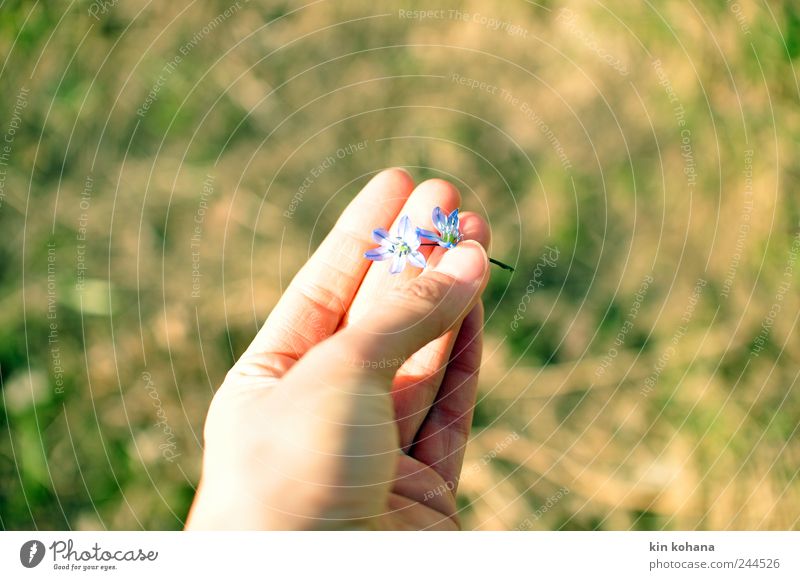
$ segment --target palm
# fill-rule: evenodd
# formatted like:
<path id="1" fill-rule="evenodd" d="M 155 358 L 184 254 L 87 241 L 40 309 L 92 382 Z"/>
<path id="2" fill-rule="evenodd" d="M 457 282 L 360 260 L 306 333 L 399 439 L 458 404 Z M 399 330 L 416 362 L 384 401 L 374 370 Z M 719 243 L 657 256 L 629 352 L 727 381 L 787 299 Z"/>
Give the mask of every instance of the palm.
<path id="1" fill-rule="evenodd" d="M 291 356 L 268 354 L 256 358 L 243 357 L 218 393 L 206 426 L 239 441 L 226 447 L 241 449 L 246 457 L 256 454 L 248 449 L 269 449 L 271 433 L 262 429 L 264 425 L 276 426 L 304 443 L 291 452 L 291 440 L 280 445 L 282 452 L 292 455 L 293 461 L 282 470 L 293 481 L 309 481 L 309 474 L 331 474 L 320 458 L 339 456 L 342 464 L 331 476 L 323 475 L 315 483 L 330 491 L 331 496 L 313 499 L 321 505 L 338 502 L 350 493 L 351 514 L 334 522 L 333 528 L 352 525 L 348 519 L 371 522 L 368 526 L 383 529 L 429 529 L 452 530 L 458 528 L 455 493 L 470 421 L 476 371 L 480 363 L 480 336 L 482 309 L 478 305 L 465 319 L 452 345 L 452 359 L 434 373 L 420 374 L 417 362 L 425 354 L 424 349 L 409 359 L 398 370 L 391 393 L 383 393 L 386 405 L 371 405 L 362 413 L 345 421 L 314 421 L 332 401 L 317 384 L 308 389 L 288 372 L 300 362 Z M 355 448 L 347 432 L 355 423 L 379 426 L 370 436 L 371 449 Z M 364 481 L 376 474 L 391 474 L 376 478 L 389 484 L 365 487 Z M 249 448 L 242 448 L 241 425 L 248 425 Z M 306 432 L 324 433 L 310 448 Z M 298 496 L 298 509 L 299 513 L 313 501 Z M 256 468 L 253 479 L 264 475 Z"/>

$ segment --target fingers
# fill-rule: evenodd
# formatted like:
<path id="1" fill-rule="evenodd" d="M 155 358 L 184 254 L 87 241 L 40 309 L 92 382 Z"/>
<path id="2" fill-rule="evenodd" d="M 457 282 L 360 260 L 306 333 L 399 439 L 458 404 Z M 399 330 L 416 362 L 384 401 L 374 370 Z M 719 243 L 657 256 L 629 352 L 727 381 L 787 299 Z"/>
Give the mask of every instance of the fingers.
<path id="1" fill-rule="evenodd" d="M 459 328 L 455 328 L 428 344 L 403 363 L 396 375 L 392 392 L 395 404 L 398 427 L 402 449 L 406 450 L 410 447 L 434 400 L 439 389 Z M 489 227 L 480 215 L 470 212 L 463 212 L 461 216 L 461 229 L 465 238 L 475 240 L 485 248 L 489 248 L 490 238 Z M 430 261 L 433 266 L 442 256 L 436 255 Z"/>
<path id="2" fill-rule="evenodd" d="M 416 459 L 430 466 L 437 471 L 455 494 L 463 462 L 464 454 L 470 431 L 478 384 L 478 372 L 481 364 L 482 346 L 483 311 L 482 303 L 478 302 L 462 323 L 443 382 L 432 407 L 417 435 L 410 453 Z"/>
<path id="3" fill-rule="evenodd" d="M 368 313 L 330 339 L 351 354 L 356 364 L 349 365 L 354 373 L 359 373 L 367 380 L 384 379 L 388 386 L 396 371 L 396 366 L 384 364 L 388 361 L 405 360 L 429 343 L 458 325 L 479 299 L 488 279 L 488 258 L 482 246 L 474 241 L 466 241 L 445 253 L 434 268 L 427 270 L 401 287 L 375 300 Z"/>
<path id="4" fill-rule="evenodd" d="M 422 270 L 408 265 L 400 274 L 390 274 L 388 262 L 376 262 L 368 271 L 352 303 L 343 326 L 357 320 L 372 310 L 373 306 L 390 292 L 400 287 L 420 274 Z M 449 212 L 460 205 L 460 193 L 451 183 L 438 179 L 430 179 L 418 185 L 406 202 L 395 221 L 394 227 L 401 216 L 408 215 L 412 223 L 416 226 L 432 230 L 432 214 L 434 207 L 438 206 Z M 429 261 L 444 252 L 441 248 L 423 247 L 419 248 Z"/>
<path id="5" fill-rule="evenodd" d="M 286 366 L 290 365 L 317 343 L 331 335 L 338 327 L 369 267 L 369 263 L 364 257 L 364 252 L 375 245 L 371 235 L 373 228 L 390 226 L 406 202 L 413 188 L 413 179 L 402 169 L 388 169 L 376 175 L 348 205 L 332 230 L 311 258 L 296 275 L 243 357 L 244 361 L 255 361 L 263 365 L 263 355 L 267 353 L 277 355 L 269 360 L 283 360 Z M 247 363 L 240 361 L 240 367 Z"/>

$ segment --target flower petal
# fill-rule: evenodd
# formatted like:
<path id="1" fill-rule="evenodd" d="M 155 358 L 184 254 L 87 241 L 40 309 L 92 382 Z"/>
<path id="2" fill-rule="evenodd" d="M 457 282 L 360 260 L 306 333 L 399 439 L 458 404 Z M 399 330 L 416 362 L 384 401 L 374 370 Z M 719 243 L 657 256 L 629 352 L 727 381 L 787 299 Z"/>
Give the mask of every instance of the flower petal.
<path id="1" fill-rule="evenodd" d="M 460 211 L 456 207 L 450 214 L 447 219 L 448 225 L 456 229 L 458 228 L 459 222 L 458 212 Z"/>
<path id="2" fill-rule="evenodd" d="M 401 220 L 399 233 L 403 241 L 408 245 L 411 250 L 416 250 L 420 245 L 420 240 L 417 232 L 417 228 L 415 228 L 408 217 L 409 216 L 404 216 Z"/>
<path id="3" fill-rule="evenodd" d="M 401 272 L 405 268 L 406 264 L 406 255 L 396 254 L 393 260 L 389 270 L 391 274 L 397 274 Z"/>
<path id="4" fill-rule="evenodd" d="M 408 260 L 410 264 L 416 267 L 421 268 L 425 268 L 426 262 L 424 255 L 420 251 L 415 251 L 408 254 Z"/>
<path id="5" fill-rule="evenodd" d="M 369 250 L 364 254 L 365 258 L 375 261 L 381 261 L 387 259 L 391 256 L 391 252 L 387 248 L 382 247 Z"/>
<path id="6" fill-rule="evenodd" d="M 397 235 L 407 243 L 411 239 L 416 236 L 416 232 L 414 227 L 411 222 L 409 217 L 405 215 L 401 217 L 398 226 Z"/>
<path id="7" fill-rule="evenodd" d="M 420 238 L 422 238 L 437 242 L 441 241 L 441 239 L 438 235 L 431 231 L 423 228 L 417 228 L 417 233 Z"/>
<path id="8" fill-rule="evenodd" d="M 436 227 L 441 233 L 447 224 L 447 217 L 438 205 L 433 211 L 432 220 L 435 227 Z"/>
<path id="9" fill-rule="evenodd" d="M 386 242 L 390 242 L 389 234 L 387 230 L 383 228 L 378 228 L 373 230 L 372 236 L 375 242 L 385 246 Z"/>

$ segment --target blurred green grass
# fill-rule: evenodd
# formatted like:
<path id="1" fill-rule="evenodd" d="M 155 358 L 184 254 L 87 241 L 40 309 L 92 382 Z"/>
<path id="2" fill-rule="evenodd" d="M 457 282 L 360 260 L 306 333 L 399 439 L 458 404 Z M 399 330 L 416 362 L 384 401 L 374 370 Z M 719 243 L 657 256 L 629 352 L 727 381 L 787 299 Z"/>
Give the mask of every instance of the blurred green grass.
<path id="1" fill-rule="evenodd" d="M 6 529 L 180 528 L 198 478 L 204 413 L 214 391 L 288 282 L 358 188 L 383 166 L 406 166 L 418 180 L 442 176 L 460 186 L 466 208 L 483 213 L 494 229 L 492 254 L 517 266 L 514 277 L 496 271 L 487 290 L 487 347 L 478 408 L 459 499 L 464 527 L 488 529 L 778 529 L 798 527 L 798 344 L 793 339 L 798 303 L 795 276 L 760 355 L 751 355 L 784 274 L 800 214 L 794 192 L 800 170 L 795 152 L 800 132 L 796 62 L 800 45 L 800 18 L 793 2 L 739 1 L 747 32 L 724 0 L 690 6 L 681 2 L 585 4 L 465 1 L 439 5 L 520 25 L 528 37 L 509 35 L 472 21 L 403 19 L 397 10 L 432 9 L 428 3 L 321 2 L 304 8 L 289 2 L 250 2 L 213 28 L 184 56 L 180 49 L 233 3 L 223 0 L 180 6 L 121 0 L 95 21 L 86 2 L 71 6 L 19 1 L 0 4 L 1 133 L 8 129 L 20 88 L 31 89 L 6 172 L 0 219 L 0 377 L 4 394 L 0 444 L 0 526 Z M 567 170 L 544 132 L 502 97 L 453 83 L 452 73 L 492 84 L 528 104 L 555 134 L 570 162 Z M 688 191 L 674 108 L 652 65 L 658 59 L 685 111 L 698 182 Z M 367 149 L 339 160 L 313 185 L 290 219 L 283 215 L 309 172 L 337 149 L 364 140 Z M 676 335 L 697 279 L 708 281 L 693 314 L 649 397 L 640 391 Z M 613 346 L 644 277 L 654 278 L 625 342 L 602 378 L 594 372 Z M 192 239 L 204 181 L 214 178 L 199 242 L 201 273 L 200 298 L 192 297 Z M 559 248 L 561 258 L 544 272 L 516 332 L 509 327 L 547 245 Z M 181 456 L 169 462 L 144 373 L 149 372 Z M 744 211 L 745 154 L 753 150 L 753 206 L 742 248 L 736 250 Z M 183 55 L 145 115 L 136 114 L 174 56 Z M 55 318 L 48 318 L 48 243 L 55 245 L 54 275 Z M 628 76 L 611 69 L 580 34 L 626 65 Z M 77 290 L 79 252 L 85 251 L 87 287 Z M 561 487 L 570 491 L 544 514 L 533 516 Z M 63 392 L 57 389 L 53 345 L 63 367 Z M 571 30 L 560 17 L 565 7 L 579 15 Z M 93 180 L 88 209 L 80 207 L 88 176 Z M 737 255 L 729 296 L 721 291 Z M 82 213 L 86 214 L 86 241 L 78 239 Z M 49 342 L 54 322 L 59 342 Z"/>

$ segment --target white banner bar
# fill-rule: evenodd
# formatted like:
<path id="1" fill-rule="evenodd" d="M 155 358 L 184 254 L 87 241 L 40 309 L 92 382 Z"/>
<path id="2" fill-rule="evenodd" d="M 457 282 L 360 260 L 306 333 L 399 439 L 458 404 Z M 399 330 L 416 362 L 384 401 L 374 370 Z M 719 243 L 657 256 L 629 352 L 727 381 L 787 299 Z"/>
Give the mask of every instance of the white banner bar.
<path id="1" fill-rule="evenodd" d="M 226 577 L 302 578 L 406 580 L 412 578 L 558 578 L 562 577 L 611 578 L 640 578 L 800 579 L 800 535 L 796 532 L 477 532 L 448 533 L 314 532 L 293 533 L 277 532 L 252 533 L 234 532 L 0 532 L 0 578 L 162 578 L 172 574 L 194 573 L 203 578 Z"/>

